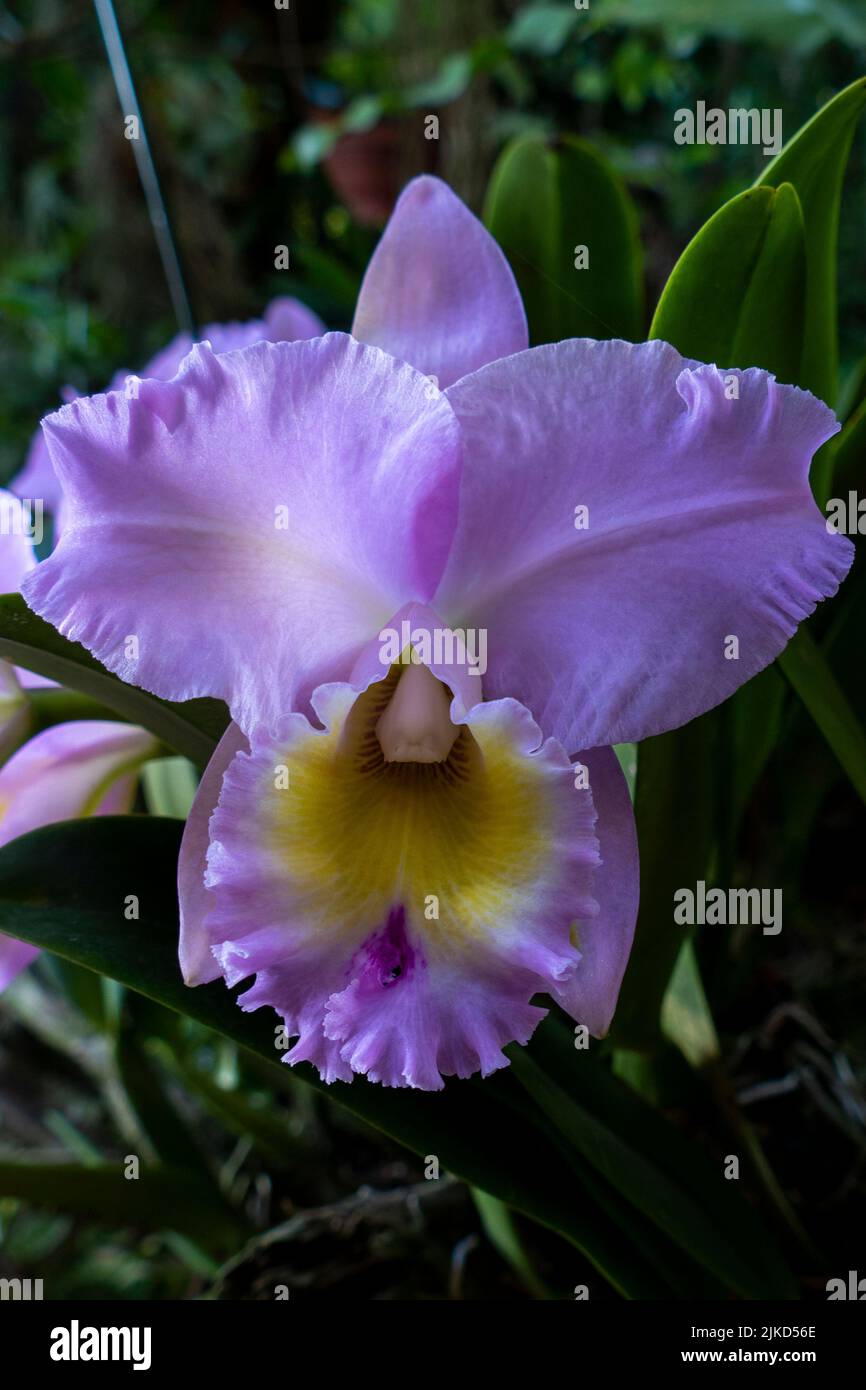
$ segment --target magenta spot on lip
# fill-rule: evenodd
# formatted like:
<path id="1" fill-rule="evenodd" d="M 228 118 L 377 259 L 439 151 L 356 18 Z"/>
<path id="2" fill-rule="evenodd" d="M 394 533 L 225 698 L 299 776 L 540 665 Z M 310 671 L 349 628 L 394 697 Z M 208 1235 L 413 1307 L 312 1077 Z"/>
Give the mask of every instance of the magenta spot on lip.
<path id="1" fill-rule="evenodd" d="M 391 909 L 386 923 L 383 929 L 367 938 L 360 948 L 356 959 L 362 962 L 357 977 L 360 987 L 389 988 L 413 974 L 416 963 L 421 963 L 406 934 L 405 919 L 405 909 L 401 905 Z"/>

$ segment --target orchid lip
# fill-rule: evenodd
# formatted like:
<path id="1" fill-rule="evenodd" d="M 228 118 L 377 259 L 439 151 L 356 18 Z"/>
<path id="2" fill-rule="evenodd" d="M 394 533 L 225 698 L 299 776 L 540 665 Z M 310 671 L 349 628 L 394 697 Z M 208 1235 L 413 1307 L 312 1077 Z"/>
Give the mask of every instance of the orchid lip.
<path id="1" fill-rule="evenodd" d="M 392 696 L 376 725 L 376 736 L 386 762 L 427 764 L 444 762 L 449 755 L 460 730 L 450 719 L 450 694 L 446 686 L 423 664 L 409 664 L 403 668 Z"/>

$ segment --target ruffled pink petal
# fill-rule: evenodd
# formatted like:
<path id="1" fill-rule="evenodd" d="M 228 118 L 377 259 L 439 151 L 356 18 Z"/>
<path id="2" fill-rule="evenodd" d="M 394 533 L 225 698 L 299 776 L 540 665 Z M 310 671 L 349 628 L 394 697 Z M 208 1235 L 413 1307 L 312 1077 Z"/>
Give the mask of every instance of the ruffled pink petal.
<path id="1" fill-rule="evenodd" d="M 447 400 L 411 367 L 339 333 L 308 341 L 274 345 L 263 343 L 218 357 L 206 344 L 195 347 L 172 382 L 130 381 L 126 390 L 75 402 L 44 422 L 49 444 L 70 508 L 60 546 L 24 581 L 26 601 L 68 637 L 80 641 L 120 678 L 176 701 L 204 694 L 225 698 L 242 729 L 270 722 L 304 701 L 321 678 L 348 674 L 362 647 L 398 607 L 410 600 L 426 601 L 442 573 L 456 515 L 460 436 Z"/>
<path id="2" fill-rule="evenodd" d="M 442 583 L 431 603 L 453 625 L 489 628 L 488 695 L 512 695 L 528 706 L 541 725 L 571 749 L 635 741 L 677 726 L 717 704 L 775 658 L 820 599 L 833 594 L 850 565 L 854 550 L 847 538 L 829 533 L 808 489 L 809 460 L 838 426 L 830 410 L 808 393 L 780 384 L 760 369 L 727 372 L 685 360 L 668 344 L 576 340 L 541 347 L 486 367 L 447 391 L 464 433 L 464 468 L 458 531 Z"/>
<path id="3" fill-rule="evenodd" d="M 208 341 L 216 353 L 231 351 L 264 340 L 272 342 L 289 342 L 321 336 L 327 328 L 317 315 L 296 299 L 284 295 L 271 301 L 262 319 L 245 322 L 216 323 L 203 326 L 198 341 Z M 43 499 L 46 511 L 53 516 L 55 542 L 62 529 L 62 491 L 40 426 L 33 436 L 24 466 L 14 479 L 10 487 L 20 498 Z M 143 378 L 168 380 L 177 374 L 184 359 L 193 347 L 193 337 L 187 333 L 180 333 L 147 362 L 139 374 Z M 122 390 L 131 373 L 125 368 L 114 373 L 108 390 Z M 60 394 L 66 403 L 78 398 L 80 392 L 67 385 Z"/>
<path id="4" fill-rule="evenodd" d="M 467 1077 L 478 1071 L 484 1077 L 508 1064 L 501 1049 L 513 1042 L 526 1043 L 547 1011 L 528 1002 L 539 987 L 537 978 L 495 960 L 480 962 L 476 970 L 433 964 L 410 944 L 401 909 L 394 910 L 381 930 L 371 934 L 349 965 L 350 982 L 328 999 L 324 1022 L 325 1036 L 341 1044 L 340 1053 L 352 1070 L 387 1086 L 408 1086 L 425 1090 L 441 1089 L 444 1075 Z"/>

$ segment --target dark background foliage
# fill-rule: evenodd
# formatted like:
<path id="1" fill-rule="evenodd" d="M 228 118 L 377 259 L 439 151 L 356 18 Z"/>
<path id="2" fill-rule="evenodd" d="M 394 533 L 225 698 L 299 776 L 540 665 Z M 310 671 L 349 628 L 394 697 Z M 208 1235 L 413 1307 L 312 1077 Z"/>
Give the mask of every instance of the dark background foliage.
<path id="1" fill-rule="evenodd" d="M 766 161 L 755 147 L 678 147 L 672 141 L 673 111 L 696 103 L 783 108 L 786 137 L 866 68 L 866 11 L 855 0 L 809 5 L 786 0 L 593 0 L 590 24 L 570 4 L 483 0 L 292 0 L 290 10 L 235 0 L 120 0 L 118 11 L 197 323 L 258 316 L 275 293 L 297 294 L 336 328 L 348 327 L 361 274 L 400 186 L 417 171 L 435 170 L 479 212 L 495 158 L 516 133 L 584 135 L 625 178 L 639 210 L 649 315 L 682 248 L 712 213 L 759 174 Z M 68 1161 L 93 1170 L 137 1147 L 163 1102 L 200 1140 L 230 1213 L 217 1240 L 178 1219 L 176 1193 L 159 1209 L 128 1218 L 84 1194 L 64 1204 L 0 1183 L 0 1272 L 45 1275 L 55 1297 L 271 1297 L 275 1282 L 302 1294 L 372 1298 L 518 1298 L 566 1292 L 593 1272 L 569 1245 L 455 1182 L 430 1186 L 419 1161 L 289 1075 L 276 1073 L 198 1023 L 176 1017 L 74 967 L 46 958 L 5 998 L 0 1015 L 2 1155 Z M 760 936 L 703 933 L 697 954 L 721 1047 L 699 1075 L 670 1040 L 645 1053 L 610 1045 L 612 1067 L 714 1156 L 738 1142 L 753 1154 L 748 1197 L 771 1212 L 806 1296 L 823 1297 L 825 1279 L 854 1265 L 851 1230 L 863 1229 L 866 1101 L 864 808 L 801 705 L 785 700 L 774 748 L 726 850 L 730 881 L 783 886 L 787 927 L 769 955 Z M 177 328 L 92 5 L 85 0 L 21 0 L 0 6 L 0 480 L 17 472 L 39 417 L 57 403 L 61 386 L 100 390 L 121 365 L 136 370 Z M 866 197 L 866 131 L 859 131 L 851 154 L 840 228 L 841 415 L 860 395 L 866 356 L 866 280 L 862 274 Z M 863 574 L 835 634 L 834 667 L 850 701 L 862 710 Z M 719 725 L 718 762 L 734 756 L 736 730 Z M 439 115 L 440 140 L 424 141 L 424 116 Z M 274 269 L 274 246 L 290 246 L 291 270 Z M 140 1052 L 123 1049 L 125 1030 L 144 1040 Z"/>

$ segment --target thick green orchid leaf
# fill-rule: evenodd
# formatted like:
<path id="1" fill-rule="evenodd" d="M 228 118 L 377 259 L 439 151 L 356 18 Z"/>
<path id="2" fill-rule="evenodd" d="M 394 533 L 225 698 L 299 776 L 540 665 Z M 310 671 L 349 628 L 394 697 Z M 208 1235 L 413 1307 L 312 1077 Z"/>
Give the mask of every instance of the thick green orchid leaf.
<path id="1" fill-rule="evenodd" d="M 670 342 L 684 355 L 724 367 L 760 366 L 787 383 L 798 380 L 805 315 L 806 260 L 803 216 L 796 193 L 789 183 L 779 188 L 750 189 L 725 204 L 705 225 L 686 248 L 669 277 L 652 322 L 650 337 Z"/>
<path id="2" fill-rule="evenodd" d="M 838 359 L 836 254 L 842 185 L 853 135 L 866 101 L 866 78 L 861 78 L 835 96 L 790 140 L 759 177 L 758 186 L 778 188 L 787 182 L 795 187 L 802 207 L 806 234 L 807 268 L 805 332 L 800 369 L 791 379 L 834 406 L 837 392 Z"/>
<path id="3" fill-rule="evenodd" d="M 484 221 L 508 257 L 523 296 L 533 345 L 574 337 L 637 339 L 643 333 L 642 261 L 636 214 L 629 195 L 618 176 L 590 145 L 572 136 L 550 141 L 535 135 L 520 137 L 506 147 L 492 174 L 485 205 Z"/>
<path id="4" fill-rule="evenodd" d="M 201 766 L 205 766 L 228 722 L 228 713 L 221 701 L 209 699 L 197 699 L 181 703 L 164 701 L 122 681 L 107 670 L 78 643 L 71 642 L 29 609 L 19 594 L 0 595 L 0 658 L 53 680 L 66 687 L 90 698 L 122 720 L 140 725 L 156 735 L 170 748 Z"/>

